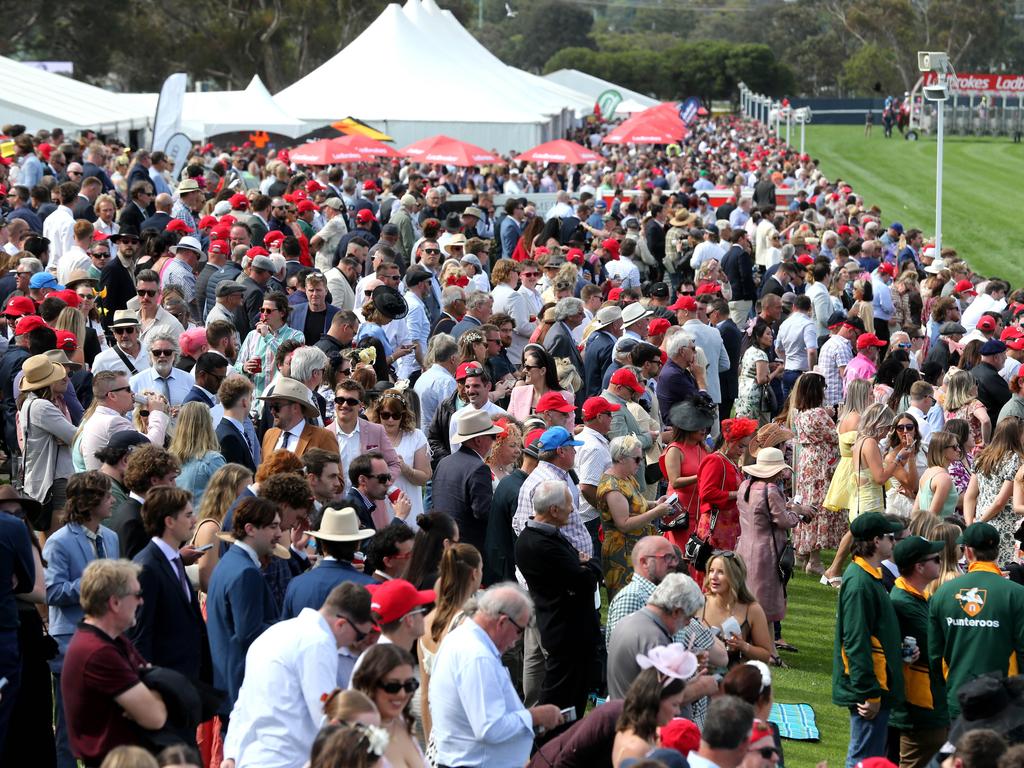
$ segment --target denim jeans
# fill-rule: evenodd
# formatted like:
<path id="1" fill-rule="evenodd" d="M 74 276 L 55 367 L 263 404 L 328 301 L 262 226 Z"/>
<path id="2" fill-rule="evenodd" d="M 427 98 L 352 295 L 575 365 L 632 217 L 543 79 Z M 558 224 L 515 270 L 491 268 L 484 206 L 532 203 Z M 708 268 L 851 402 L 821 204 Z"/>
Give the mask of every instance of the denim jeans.
<path id="1" fill-rule="evenodd" d="M 798 378 L 802 375 L 803 371 L 787 369 L 783 371 L 782 384 L 783 402 L 787 396 L 788 397 Z"/>
<path id="2" fill-rule="evenodd" d="M 869 720 L 861 717 L 853 707 L 850 711 L 850 740 L 846 762 L 847 768 L 854 768 L 859 761 L 872 757 L 884 757 L 886 753 L 886 744 L 890 711 L 888 707 L 883 706 L 878 712 L 874 719 Z"/>

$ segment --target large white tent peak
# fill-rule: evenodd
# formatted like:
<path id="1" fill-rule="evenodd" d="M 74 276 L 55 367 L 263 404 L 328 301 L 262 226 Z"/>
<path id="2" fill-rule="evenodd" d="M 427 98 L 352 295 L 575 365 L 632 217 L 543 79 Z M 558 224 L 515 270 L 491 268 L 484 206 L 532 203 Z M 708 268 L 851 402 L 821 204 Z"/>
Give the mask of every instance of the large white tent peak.
<path id="1" fill-rule="evenodd" d="M 618 85 L 603 79 L 575 69 L 562 69 L 545 75 L 544 79 L 574 90 L 588 96 L 592 105 L 601 93 L 610 89 L 617 90 L 623 98 L 623 102 L 618 106 L 617 113 L 629 113 L 638 112 L 661 103 L 656 99 Z"/>

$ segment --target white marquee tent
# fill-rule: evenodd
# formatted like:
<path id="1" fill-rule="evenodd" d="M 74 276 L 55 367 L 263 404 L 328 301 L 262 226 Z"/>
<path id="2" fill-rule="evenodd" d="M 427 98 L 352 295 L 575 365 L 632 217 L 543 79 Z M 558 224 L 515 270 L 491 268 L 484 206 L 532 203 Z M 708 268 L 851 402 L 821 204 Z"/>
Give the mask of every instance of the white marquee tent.
<path id="1" fill-rule="evenodd" d="M 0 56 L 0 81 L 5 84 L 0 96 L 0 123 L 23 124 L 29 132 L 61 126 L 70 134 L 86 129 L 125 134 L 129 130 L 146 128 L 153 118 L 153 111 L 124 98 L 123 94 L 114 93 L 59 74 L 52 73 Z"/>
<path id="2" fill-rule="evenodd" d="M 181 131 L 195 141 L 222 134 L 244 131 L 261 130 L 294 138 L 308 131 L 305 122 L 290 115 L 275 101 L 257 74 L 244 90 L 215 92 L 186 92 L 183 100 Z M 159 93 L 125 94 L 123 98 L 138 106 L 151 116 L 155 115 Z"/>
<path id="3" fill-rule="evenodd" d="M 562 69 L 545 75 L 544 79 L 589 96 L 591 107 L 601 93 L 609 89 L 616 90 L 621 94 L 623 100 L 616 110 L 616 114 L 631 114 L 659 104 L 658 100 L 581 71 L 573 69 Z"/>
<path id="4" fill-rule="evenodd" d="M 394 137 L 398 146 L 441 133 L 498 151 L 524 149 L 561 136 L 574 120 L 574 111 L 590 100 L 559 86 L 542 85 L 544 80 L 504 65 L 471 37 L 448 12 L 443 11 L 431 0 L 408 0 L 404 8 L 392 3 L 351 43 L 323 65 L 273 97 L 286 111 L 306 121 L 312 127 L 352 114 Z M 376 88 L 355 90 L 351 83 L 372 64 Z"/>

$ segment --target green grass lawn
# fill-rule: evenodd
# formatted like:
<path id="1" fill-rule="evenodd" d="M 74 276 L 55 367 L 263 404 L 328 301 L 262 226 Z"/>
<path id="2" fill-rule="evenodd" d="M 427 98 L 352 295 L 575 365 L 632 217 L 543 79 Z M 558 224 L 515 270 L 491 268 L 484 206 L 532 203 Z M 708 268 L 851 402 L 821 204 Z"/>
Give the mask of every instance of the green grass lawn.
<path id="1" fill-rule="evenodd" d="M 1024 172 L 1024 144 L 1013 144 L 1008 137 L 972 137 L 946 136 L 944 143 L 943 245 L 953 247 L 982 275 L 1003 277 L 1018 287 L 1024 283 L 1024 232 L 1019 193 Z M 806 128 L 805 151 L 820 162 L 821 169 L 831 181 L 839 177 L 850 181 L 857 193 L 863 195 L 866 205 L 879 205 L 885 222 L 899 220 L 907 227 L 921 228 L 929 238 L 934 234 L 935 202 L 936 140 L 925 135 L 917 142 L 904 141 L 896 131 L 892 139 L 884 139 L 880 125 L 875 125 L 871 138 L 864 138 L 862 126 L 811 125 Z M 793 143 L 799 146 L 799 132 L 790 136 Z"/>

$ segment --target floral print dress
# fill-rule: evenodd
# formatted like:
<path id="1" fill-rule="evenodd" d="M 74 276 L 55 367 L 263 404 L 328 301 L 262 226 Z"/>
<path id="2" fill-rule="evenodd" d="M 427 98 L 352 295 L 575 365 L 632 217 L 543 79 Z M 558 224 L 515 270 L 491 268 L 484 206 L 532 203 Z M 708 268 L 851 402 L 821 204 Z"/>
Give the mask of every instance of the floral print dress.
<path id="1" fill-rule="evenodd" d="M 762 427 L 770 419 L 770 413 L 761 410 L 761 389 L 756 380 L 756 366 L 758 362 L 769 363 L 768 353 L 752 344 L 745 352 L 741 359 L 738 386 L 738 394 L 735 405 L 737 417 L 741 417 L 757 419 Z"/>
<path id="2" fill-rule="evenodd" d="M 1011 453 L 1001 458 L 991 474 L 976 473 L 979 491 L 976 508 L 978 517 L 993 504 L 1005 482 L 1012 482 L 1016 473 L 1021 468 L 1022 458 L 1017 453 Z M 987 521 L 997 529 L 1000 535 L 998 562 L 1001 567 L 1016 561 L 1016 542 L 1014 534 L 1021 521 L 1020 516 L 1013 513 L 1011 499 L 997 515 Z"/>
<path id="3" fill-rule="evenodd" d="M 629 516 L 634 517 L 644 514 L 647 510 L 647 500 L 643 497 L 635 477 L 621 479 L 605 473 L 596 490 L 604 534 L 601 556 L 604 573 L 605 584 L 610 599 L 627 584 L 632 575 L 631 553 L 636 543 L 642 538 L 649 535 L 658 535 L 654 525 L 650 524 L 626 533 L 619 531 L 616 527 L 606 500 L 608 493 L 616 491 L 623 495 L 629 507 Z"/>
<path id="4" fill-rule="evenodd" d="M 799 446 L 795 468 L 794 490 L 801 498 L 801 503 L 816 508 L 817 514 L 810 523 L 800 523 L 796 526 L 794 546 L 801 555 L 817 550 L 837 547 L 845 531 L 845 521 L 841 513 L 824 509 L 823 504 L 833 474 L 839 459 L 839 442 L 834 421 L 824 408 L 820 407 L 795 413 L 793 420 L 795 440 Z"/>

